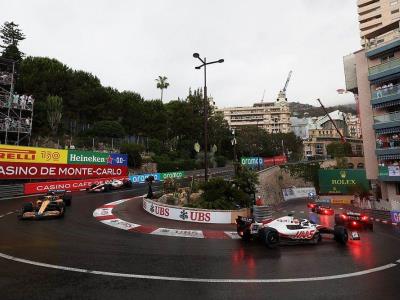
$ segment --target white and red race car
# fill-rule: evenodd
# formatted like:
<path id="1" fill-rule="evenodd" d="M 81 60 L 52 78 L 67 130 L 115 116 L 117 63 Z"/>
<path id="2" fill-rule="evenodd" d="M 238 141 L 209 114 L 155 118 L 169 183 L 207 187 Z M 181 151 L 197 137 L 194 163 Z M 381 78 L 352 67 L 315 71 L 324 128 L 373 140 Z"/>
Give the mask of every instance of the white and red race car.
<path id="1" fill-rule="evenodd" d="M 339 244 L 346 244 L 349 237 L 347 229 L 343 226 L 335 226 L 334 228 L 330 228 L 316 224 L 309 220 L 305 219 L 297 219 L 290 215 L 274 219 L 269 219 L 262 222 L 257 222 L 252 218 L 247 218 L 239 216 L 236 220 L 238 235 L 244 240 L 249 240 L 253 238 L 259 238 L 268 248 L 274 248 L 279 245 L 284 244 L 318 244 L 322 239 L 322 234 L 331 235 Z M 354 241 L 360 239 L 358 232 L 351 232 L 351 237 Z"/>
<path id="2" fill-rule="evenodd" d="M 132 182 L 128 179 L 118 180 L 120 179 L 112 179 L 112 180 L 104 182 L 105 183 L 94 184 L 90 186 L 90 187 L 86 189 L 89 192 L 108 192 L 114 190 L 133 187 L 132 186 Z"/>

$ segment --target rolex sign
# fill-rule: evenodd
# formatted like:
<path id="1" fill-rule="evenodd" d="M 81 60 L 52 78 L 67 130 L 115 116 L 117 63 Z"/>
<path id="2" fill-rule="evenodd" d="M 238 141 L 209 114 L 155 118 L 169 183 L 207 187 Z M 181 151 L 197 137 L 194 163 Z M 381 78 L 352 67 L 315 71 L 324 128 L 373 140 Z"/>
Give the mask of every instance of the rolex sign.
<path id="1" fill-rule="evenodd" d="M 319 170 L 319 178 L 320 194 L 353 194 L 356 192 L 366 191 L 370 190 L 368 181 L 366 177 L 365 169 L 334 169 L 330 170 Z"/>

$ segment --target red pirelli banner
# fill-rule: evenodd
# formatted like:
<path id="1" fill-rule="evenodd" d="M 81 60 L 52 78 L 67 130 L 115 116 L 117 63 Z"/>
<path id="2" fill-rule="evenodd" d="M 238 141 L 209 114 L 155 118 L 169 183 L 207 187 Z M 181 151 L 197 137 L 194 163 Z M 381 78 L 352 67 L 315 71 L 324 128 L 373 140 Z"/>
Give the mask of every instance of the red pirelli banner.
<path id="1" fill-rule="evenodd" d="M 50 190 L 58 190 L 77 191 L 82 190 L 88 188 L 93 184 L 99 184 L 104 183 L 113 179 L 117 179 L 122 180 L 128 177 L 113 177 L 111 178 L 100 178 L 88 179 L 76 180 L 56 181 L 29 183 L 24 184 L 24 194 L 29 195 L 27 194 L 32 194 L 45 193 Z"/>
<path id="2" fill-rule="evenodd" d="M 0 179 L 66 179 L 89 178 L 120 177 L 124 177 L 128 175 L 128 168 L 123 166 L 92 165 L 61 164 L 26 163 L 12 162 L 0 162 Z"/>

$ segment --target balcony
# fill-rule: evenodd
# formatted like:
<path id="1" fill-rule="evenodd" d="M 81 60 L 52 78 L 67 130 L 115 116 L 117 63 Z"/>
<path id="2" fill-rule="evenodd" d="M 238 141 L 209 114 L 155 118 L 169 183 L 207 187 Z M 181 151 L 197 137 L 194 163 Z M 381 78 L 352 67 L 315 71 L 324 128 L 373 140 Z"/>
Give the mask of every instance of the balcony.
<path id="1" fill-rule="evenodd" d="M 374 117 L 374 123 L 373 128 L 378 131 L 378 133 L 382 134 L 382 130 L 388 129 L 391 130 L 387 133 L 396 133 L 391 131 L 396 129 L 394 128 L 400 127 L 400 111 L 396 112 L 391 113 L 375 116 Z"/>
<path id="2" fill-rule="evenodd" d="M 400 77 L 397 73 L 400 73 L 400 58 L 396 58 L 384 63 L 380 64 L 369 68 L 369 73 L 368 80 L 373 81 L 384 78 L 387 79 Z"/>
<path id="3" fill-rule="evenodd" d="M 398 105 L 400 105 L 400 84 L 399 84 L 383 89 L 377 90 L 372 93 L 371 102 L 373 109 L 387 107 Z"/>
<path id="4" fill-rule="evenodd" d="M 400 166 L 390 165 L 388 166 L 379 166 L 378 171 L 378 179 L 385 182 L 400 182 Z"/>
<path id="5" fill-rule="evenodd" d="M 387 160 L 400 159 L 400 140 L 397 140 L 389 139 L 386 141 L 379 141 L 376 145 L 376 150 L 375 152 L 379 160 L 383 161 Z"/>
<path id="6" fill-rule="evenodd" d="M 366 44 L 365 47 L 366 51 L 366 55 L 368 58 L 372 58 L 377 56 L 377 55 L 381 54 L 390 50 L 393 51 L 393 49 L 400 47 L 400 32 L 399 28 L 396 28 L 396 29 L 384 34 L 374 38 L 369 39 Z"/>

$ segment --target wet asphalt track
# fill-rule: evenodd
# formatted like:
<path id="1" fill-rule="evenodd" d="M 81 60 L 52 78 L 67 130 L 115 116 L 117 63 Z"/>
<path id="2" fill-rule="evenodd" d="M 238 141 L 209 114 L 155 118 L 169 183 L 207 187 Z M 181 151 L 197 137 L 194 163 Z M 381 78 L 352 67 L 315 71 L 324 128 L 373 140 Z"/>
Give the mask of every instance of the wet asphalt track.
<path id="1" fill-rule="evenodd" d="M 0 253 L 38 262 L 99 271 L 174 277 L 223 279 L 255 279 L 298 278 L 345 274 L 369 269 L 393 263 L 394 267 L 374 273 L 343 279 L 286 283 L 200 283 L 111 277 L 103 275 L 78 273 L 29 265 L 0 258 L 0 299 L 200 299 L 398 299 L 400 294 L 400 263 L 395 262 L 400 259 L 400 227 L 375 223 L 375 232 L 361 232 L 361 242 L 352 241 L 344 248 L 329 239 L 317 246 L 285 246 L 275 250 L 269 250 L 257 242 L 246 244 L 239 240 L 214 240 L 164 237 L 128 232 L 106 226 L 92 217 L 93 210 L 105 203 L 146 193 L 146 186 L 139 186 L 132 190 L 107 194 L 93 194 L 79 193 L 74 195 L 72 206 L 68 209 L 64 219 L 38 221 L 18 221 L 14 213 L 0 218 Z M 23 199 L 0 201 L 0 215 L 19 208 Z M 297 200 L 284 209 L 295 210 L 298 217 L 309 216 L 304 202 Z M 144 216 L 145 212 L 137 212 L 143 225 L 158 225 L 143 223 L 150 221 L 157 222 L 157 218 Z M 321 216 L 320 222 L 327 225 L 331 223 L 332 217 Z"/>

